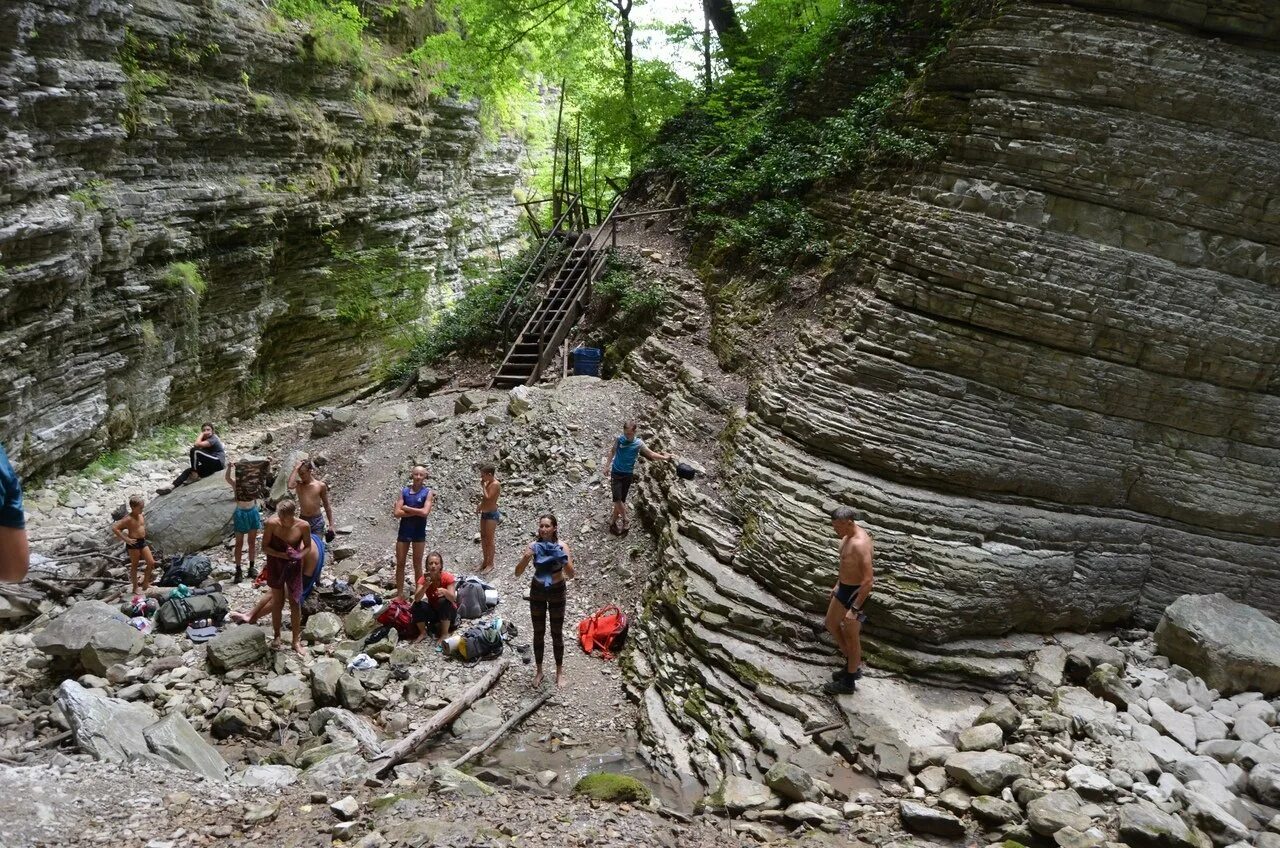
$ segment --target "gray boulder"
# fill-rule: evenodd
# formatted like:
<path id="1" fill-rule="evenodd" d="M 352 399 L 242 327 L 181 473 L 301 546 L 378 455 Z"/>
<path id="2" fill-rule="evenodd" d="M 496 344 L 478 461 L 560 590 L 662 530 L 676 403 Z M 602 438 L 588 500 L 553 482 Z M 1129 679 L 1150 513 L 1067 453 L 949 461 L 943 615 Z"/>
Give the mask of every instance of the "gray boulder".
<path id="1" fill-rule="evenodd" d="M 1078 794 L 1072 789 L 1048 792 L 1043 796 L 1030 802 L 1027 807 L 1028 823 L 1032 831 L 1043 836 L 1051 836 L 1063 827 L 1071 827 L 1078 831 L 1086 831 L 1091 825 L 1091 817 L 1083 811 L 1084 803 Z"/>
<path id="2" fill-rule="evenodd" d="M 279 789 L 297 783 L 301 774 L 300 770 L 294 767 L 286 765 L 255 765 L 247 768 L 234 776 L 233 781 L 237 784 L 253 788 Z"/>
<path id="3" fill-rule="evenodd" d="M 903 800 L 899 803 L 900 817 L 903 825 L 908 831 L 935 835 L 947 838 L 959 838 L 965 834 L 965 829 L 961 820 L 951 813 L 913 801 Z"/>
<path id="4" fill-rule="evenodd" d="M 1280 763 L 1263 763 L 1255 766 L 1249 775 L 1248 782 L 1249 790 L 1257 800 L 1272 807 L 1280 807 Z"/>
<path id="5" fill-rule="evenodd" d="M 1165 812 L 1147 800 L 1137 800 L 1120 808 L 1118 823 L 1119 836 L 1124 843 L 1135 848 L 1209 848 L 1210 842 L 1204 835 L 1190 828 L 1178 817 Z"/>
<path id="6" fill-rule="evenodd" d="M 1021 820 L 1021 813 L 1015 804 L 993 796 L 979 796 L 972 799 L 971 808 L 974 815 L 978 818 L 990 824 L 1000 825 Z"/>
<path id="7" fill-rule="evenodd" d="M 1148 750 L 1139 743 L 1128 740 L 1114 740 L 1111 744 L 1111 757 L 1113 766 L 1135 778 L 1139 776 L 1152 780 L 1157 778 L 1161 770 L 1160 765 Z"/>
<path id="8" fill-rule="evenodd" d="M 221 473 L 216 474 L 179 488 L 168 494 L 152 500 L 144 509 L 148 539 L 167 554 L 182 554 L 196 552 L 219 544 L 232 530 L 232 517 L 235 507 L 234 495 L 231 487 L 227 485 Z"/>
<path id="9" fill-rule="evenodd" d="M 449 766 L 438 766 L 431 771 L 432 785 L 435 793 L 443 795 L 454 795 L 471 798 L 487 797 L 495 794 L 495 789 L 482 781 Z"/>
<path id="10" fill-rule="evenodd" d="M 1208 595 L 1183 595 L 1167 607 L 1156 630 L 1155 639 L 1161 653 L 1198 675 L 1209 687 L 1217 689 L 1224 695 L 1249 691 L 1260 691 L 1269 695 L 1280 693 L 1280 625 L 1258 610 L 1237 602 L 1220 593 Z"/>
<path id="11" fill-rule="evenodd" d="M 1095 668 L 1087 678 L 1086 687 L 1090 693 L 1116 706 L 1118 710 L 1126 710 L 1132 706 L 1142 706 L 1142 700 L 1136 690 L 1121 677 L 1116 667 L 1109 664 L 1102 664 Z"/>
<path id="12" fill-rule="evenodd" d="M 370 772 L 369 765 L 363 756 L 351 750 L 328 756 L 306 770 L 303 775 L 304 780 L 311 788 L 328 790 L 349 789 L 362 785 Z"/>
<path id="13" fill-rule="evenodd" d="M 279 468 L 267 498 L 273 502 L 277 502 L 288 494 L 288 479 L 293 471 L 302 460 L 309 458 L 309 452 L 295 449 L 290 452 Z"/>
<path id="14" fill-rule="evenodd" d="M 1167 704 L 1161 698 L 1151 698 L 1148 702 L 1148 707 L 1154 727 L 1166 735 L 1174 739 L 1190 752 L 1195 750 L 1197 739 L 1193 718 L 1189 715 L 1177 711 Z"/>
<path id="15" fill-rule="evenodd" d="M 126 622 L 126 617 L 117 609 L 97 600 L 78 602 L 52 621 L 33 637 L 32 645 L 52 658 L 60 661 L 79 662 L 82 652 L 98 630 L 114 623 L 123 629 L 134 630 Z"/>
<path id="16" fill-rule="evenodd" d="M 211 780 L 225 781 L 230 768 L 218 751 L 201 737 L 182 715 L 175 712 L 142 731 L 149 749 L 156 755 L 175 766 L 200 774 Z"/>
<path id="17" fill-rule="evenodd" d="M 805 824 L 818 825 L 837 822 L 842 818 L 842 813 L 818 803 L 806 801 L 792 804 L 783 811 L 784 817 L 789 821 Z"/>
<path id="18" fill-rule="evenodd" d="M 1000 726 L 994 723 L 977 724 L 960 732 L 957 747 L 962 751 L 983 751 L 1000 748 L 1003 742 L 1003 732 Z"/>
<path id="19" fill-rule="evenodd" d="M 332 642 L 343 633 L 343 621 L 335 613 L 325 611 L 313 614 L 308 618 L 303 630 L 303 636 L 312 644 L 320 644 Z"/>
<path id="20" fill-rule="evenodd" d="M 338 704 L 338 683 L 345 669 L 344 664 L 339 660 L 327 657 L 316 660 L 312 668 L 312 692 L 316 703 L 322 707 L 331 707 Z"/>
<path id="21" fill-rule="evenodd" d="M 815 801 L 822 797 L 815 785 L 811 775 L 804 769 L 790 762 L 781 761 L 774 764 L 765 775 L 765 783 L 775 792 L 783 798 L 792 802 Z"/>
<path id="22" fill-rule="evenodd" d="M 1080 729 L 1092 723 L 1099 723 L 1106 728 L 1114 727 L 1116 712 L 1115 706 L 1096 697 L 1087 690 L 1079 687 L 1059 687 L 1054 694 L 1054 704 L 1057 711 L 1071 719 L 1075 728 Z"/>
<path id="23" fill-rule="evenodd" d="M 486 399 L 483 394 L 475 392 L 464 392 L 455 399 L 454 412 L 455 415 L 461 415 L 481 407 L 486 404 Z"/>
<path id="24" fill-rule="evenodd" d="M 997 725 L 1006 736 L 1014 733 L 1021 725 L 1022 717 L 1018 710 L 1010 703 L 1006 701 L 1001 701 L 988 706 L 982 711 L 974 722 L 974 726 L 980 726 L 988 723 Z"/>
<path id="25" fill-rule="evenodd" d="M 1248 828 L 1208 795 L 1184 789 L 1180 793 L 1184 808 L 1184 815 L 1201 830 L 1205 832 L 1216 846 L 1226 846 L 1241 841 L 1247 841 L 1249 834 Z"/>
<path id="26" fill-rule="evenodd" d="M 74 681 L 64 681 L 57 690 L 57 703 L 66 717 L 79 748 L 99 761 L 122 762 L 149 758 L 150 751 L 143 731 L 157 722 L 158 716 L 150 706 L 142 703 L 132 703 L 95 694 L 99 690 L 87 690 Z"/>
<path id="27" fill-rule="evenodd" d="M 408 404 L 403 402 L 390 402 L 379 405 L 369 416 L 369 426 L 374 428 L 398 421 L 408 420 L 410 416 Z"/>
<path id="28" fill-rule="evenodd" d="M 206 646 L 206 657 L 210 669 L 217 672 L 225 672 L 251 664 L 266 656 L 268 652 L 267 635 L 265 630 L 255 625 L 238 625 L 230 627 L 208 642 Z"/>
<path id="29" fill-rule="evenodd" d="M 726 775 L 716 793 L 712 797 L 714 807 L 726 809 L 733 814 L 747 809 L 771 806 L 775 804 L 775 796 L 768 786 L 739 775 Z"/>
<path id="30" fill-rule="evenodd" d="M 356 419 L 356 411 L 348 406 L 339 408 L 319 408 L 313 416 L 311 427 L 311 438 L 322 438 L 340 431 L 351 425 Z M 293 466 L 289 466 L 283 474 L 287 475 Z"/>
<path id="31" fill-rule="evenodd" d="M 344 707 L 350 710 L 359 710 L 364 704 L 367 694 L 361 682 L 353 675 L 349 673 L 344 673 L 339 676 L 337 687 L 338 702 Z"/>
<path id="32" fill-rule="evenodd" d="M 945 769 L 951 779 L 980 795 L 997 795 L 1000 789 L 1021 777 L 1030 776 L 1027 762 L 1012 754 L 987 751 L 973 751 L 952 753 L 945 761 Z"/>
<path id="33" fill-rule="evenodd" d="M 356 607 L 347 614 L 344 620 L 345 631 L 349 639 L 356 640 L 361 640 L 376 628 L 376 618 L 372 611 L 361 607 Z"/>
<path id="34" fill-rule="evenodd" d="M 428 366 L 423 366 L 418 369 L 416 376 L 416 391 L 418 398 L 426 397 L 448 385 L 452 379 L 447 375 L 443 374 Z"/>
<path id="35" fill-rule="evenodd" d="M 244 712 L 236 708 L 224 707 L 214 717 L 211 723 L 210 732 L 216 739 L 225 739 L 237 736 L 246 736 L 252 732 L 252 724 Z"/>
<path id="36" fill-rule="evenodd" d="M 138 630 L 130 625 L 112 621 L 100 624 L 91 635 L 88 642 L 80 653 L 80 665 L 92 674 L 105 675 L 108 669 L 115 665 L 124 663 L 140 653 L 145 643 L 143 636 Z"/>

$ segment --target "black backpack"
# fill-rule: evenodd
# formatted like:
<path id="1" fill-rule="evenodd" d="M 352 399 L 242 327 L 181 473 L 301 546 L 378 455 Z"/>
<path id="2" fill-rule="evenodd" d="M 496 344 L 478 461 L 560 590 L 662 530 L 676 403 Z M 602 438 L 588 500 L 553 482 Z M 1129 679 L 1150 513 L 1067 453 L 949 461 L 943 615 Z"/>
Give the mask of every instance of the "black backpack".
<path id="1" fill-rule="evenodd" d="M 170 598 L 161 605 L 155 615 L 155 626 L 158 631 L 164 633 L 177 633 L 186 628 L 191 622 L 203 619 L 210 619 L 217 625 L 221 625 L 228 613 L 229 607 L 226 597 L 218 592 L 181 598 Z"/>
<path id="2" fill-rule="evenodd" d="M 207 556 L 200 554 L 175 556 L 166 567 L 162 577 L 158 580 L 157 585 L 163 587 L 175 587 L 181 584 L 194 588 L 198 587 L 208 578 L 212 571 L 212 564 Z"/>

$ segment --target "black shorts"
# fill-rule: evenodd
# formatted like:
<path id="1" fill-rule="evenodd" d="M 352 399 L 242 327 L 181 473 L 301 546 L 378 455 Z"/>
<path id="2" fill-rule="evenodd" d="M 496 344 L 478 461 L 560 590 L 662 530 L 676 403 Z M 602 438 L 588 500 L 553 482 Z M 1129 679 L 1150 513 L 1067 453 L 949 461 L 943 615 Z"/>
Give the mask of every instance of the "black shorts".
<path id="1" fill-rule="evenodd" d="M 634 475 L 630 473 L 625 473 L 614 472 L 611 474 L 612 502 L 625 502 L 634 479 Z"/>
<path id="2" fill-rule="evenodd" d="M 431 626 L 447 620 L 451 622 L 451 628 L 457 625 L 458 607 L 446 597 L 438 597 L 434 604 L 425 599 L 416 602 L 411 606 L 412 620 Z"/>
<path id="3" fill-rule="evenodd" d="M 838 583 L 833 596 L 847 609 L 851 609 L 860 588 L 860 584 L 850 584 Z"/>

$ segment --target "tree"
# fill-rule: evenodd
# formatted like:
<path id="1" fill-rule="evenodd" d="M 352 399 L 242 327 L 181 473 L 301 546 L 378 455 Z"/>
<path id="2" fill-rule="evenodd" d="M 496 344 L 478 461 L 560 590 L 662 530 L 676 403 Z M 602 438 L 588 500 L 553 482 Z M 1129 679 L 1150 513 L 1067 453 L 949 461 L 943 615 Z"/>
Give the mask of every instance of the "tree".
<path id="1" fill-rule="evenodd" d="M 703 0 L 703 6 L 706 17 L 714 28 L 727 62 L 731 68 L 743 57 L 747 49 L 747 40 L 732 0 Z"/>

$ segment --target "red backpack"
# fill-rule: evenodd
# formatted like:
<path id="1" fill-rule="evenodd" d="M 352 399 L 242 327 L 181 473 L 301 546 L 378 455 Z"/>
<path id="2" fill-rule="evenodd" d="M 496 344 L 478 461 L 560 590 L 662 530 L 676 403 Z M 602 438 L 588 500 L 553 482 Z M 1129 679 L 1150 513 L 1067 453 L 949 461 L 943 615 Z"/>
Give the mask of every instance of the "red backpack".
<path id="1" fill-rule="evenodd" d="M 598 647 L 604 659 L 611 659 L 624 646 L 629 626 L 628 617 L 615 605 L 609 605 L 599 609 L 579 623 L 579 639 L 584 651 L 589 654 Z"/>
<path id="2" fill-rule="evenodd" d="M 398 597 L 392 599 L 376 618 L 377 623 L 386 627 L 394 627 L 401 637 L 415 637 L 417 633 L 417 628 L 412 616 L 411 606 L 407 600 Z"/>

